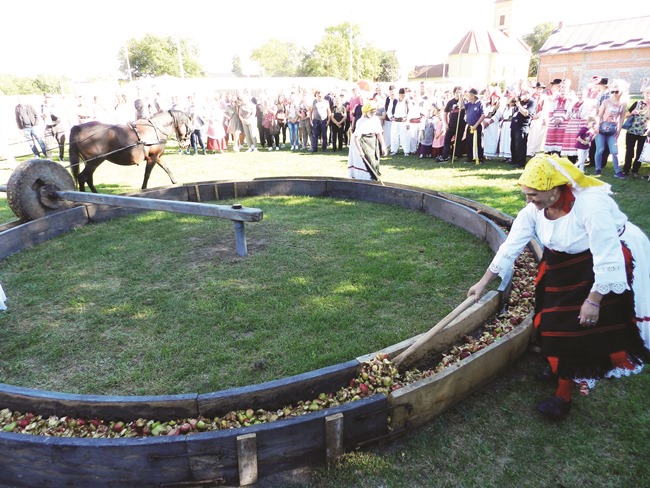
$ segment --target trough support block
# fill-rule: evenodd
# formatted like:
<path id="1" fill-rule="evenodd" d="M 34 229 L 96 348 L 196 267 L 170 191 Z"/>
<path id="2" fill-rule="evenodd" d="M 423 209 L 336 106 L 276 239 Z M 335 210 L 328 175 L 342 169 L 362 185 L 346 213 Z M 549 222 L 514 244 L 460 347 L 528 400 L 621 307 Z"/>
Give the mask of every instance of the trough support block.
<path id="1" fill-rule="evenodd" d="M 237 436 L 238 468 L 239 466 L 239 480 L 240 486 L 245 486 L 253 484 L 258 481 L 258 464 L 257 457 L 256 434 L 253 433 Z"/>
<path id="2" fill-rule="evenodd" d="M 325 433 L 326 455 L 326 460 L 329 465 L 331 465 L 341 457 L 343 453 L 343 419 L 344 417 L 342 413 L 335 414 L 325 418 Z"/>
<path id="3" fill-rule="evenodd" d="M 236 251 L 238 255 L 243 257 L 248 256 L 246 236 L 245 233 L 245 226 L 243 221 L 233 221 L 235 234 L 235 239 Z"/>

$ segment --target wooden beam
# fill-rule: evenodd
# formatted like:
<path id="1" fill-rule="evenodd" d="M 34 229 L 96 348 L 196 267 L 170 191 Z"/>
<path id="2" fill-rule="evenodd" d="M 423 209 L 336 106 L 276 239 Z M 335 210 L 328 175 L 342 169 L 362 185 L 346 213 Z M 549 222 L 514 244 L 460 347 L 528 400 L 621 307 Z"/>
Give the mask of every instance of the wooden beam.
<path id="1" fill-rule="evenodd" d="M 325 440 L 326 462 L 331 465 L 343 455 L 343 421 L 344 417 L 342 413 L 335 414 L 325 418 Z"/>
<path id="2" fill-rule="evenodd" d="M 240 486 L 246 486 L 256 483 L 258 479 L 257 449 L 256 434 L 253 433 L 237 436 L 237 447 L 239 471 L 239 480 Z"/>

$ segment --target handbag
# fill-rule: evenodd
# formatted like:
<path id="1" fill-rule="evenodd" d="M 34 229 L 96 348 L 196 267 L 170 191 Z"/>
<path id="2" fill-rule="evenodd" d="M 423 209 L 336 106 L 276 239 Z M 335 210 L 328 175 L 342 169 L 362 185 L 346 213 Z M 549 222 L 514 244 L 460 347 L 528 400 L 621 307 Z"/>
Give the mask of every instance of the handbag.
<path id="1" fill-rule="evenodd" d="M 650 136 L 648 137 L 647 137 L 638 160 L 641 162 L 650 162 Z"/>
<path id="2" fill-rule="evenodd" d="M 629 130 L 632 126 L 634 122 L 635 117 L 636 116 L 632 115 L 625 120 L 622 126 L 622 129 L 627 130 Z"/>
<path id="3" fill-rule="evenodd" d="M 617 124 L 614 122 L 609 121 L 605 121 L 600 123 L 599 130 L 599 134 L 603 135 L 604 136 L 610 136 L 616 134 Z"/>

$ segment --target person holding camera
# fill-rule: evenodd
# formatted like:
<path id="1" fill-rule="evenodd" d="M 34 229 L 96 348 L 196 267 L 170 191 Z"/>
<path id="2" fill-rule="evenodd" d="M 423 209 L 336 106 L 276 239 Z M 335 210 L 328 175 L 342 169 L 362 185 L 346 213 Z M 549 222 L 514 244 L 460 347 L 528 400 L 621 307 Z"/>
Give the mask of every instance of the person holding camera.
<path id="1" fill-rule="evenodd" d="M 509 102 L 514 108 L 514 114 L 512 118 L 510 126 L 511 136 L 511 161 L 514 166 L 518 168 L 524 168 L 526 163 L 527 145 L 531 122 L 536 110 L 536 104 L 535 100 L 531 98 L 529 88 L 524 87 L 520 92 L 520 96 L 511 98 Z"/>

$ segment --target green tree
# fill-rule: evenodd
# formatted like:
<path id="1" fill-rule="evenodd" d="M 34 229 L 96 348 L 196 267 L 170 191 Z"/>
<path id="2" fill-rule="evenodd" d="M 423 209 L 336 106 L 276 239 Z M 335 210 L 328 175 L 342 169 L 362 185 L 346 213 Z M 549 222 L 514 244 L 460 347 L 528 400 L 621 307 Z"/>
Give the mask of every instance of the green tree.
<path id="1" fill-rule="evenodd" d="M 33 94 L 46 94 L 44 93 L 57 94 L 70 93 L 72 89 L 70 80 L 61 76 L 51 76 L 39 75 L 33 78 L 25 77 L 19 77 L 12 75 L 0 75 L 0 90 L 4 95 Z"/>
<path id="2" fill-rule="evenodd" d="M 198 61 L 199 52 L 197 47 L 191 41 L 174 37 L 168 37 L 162 38 L 153 34 L 146 34 L 141 40 L 131 39 L 127 43 L 129 62 L 132 77 L 136 79 L 147 76 L 159 76 L 163 75 L 180 76 L 181 72 L 179 61 L 179 46 L 181 56 L 184 75 L 191 77 L 199 77 L 204 76 L 204 72 Z M 121 71 L 128 77 L 128 68 L 123 49 L 119 55 Z"/>
<path id="3" fill-rule="evenodd" d="M 276 39 L 271 39 L 256 49 L 251 54 L 250 59 L 257 61 L 264 70 L 265 76 L 297 76 L 300 71 L 302 59 L 304 58 L 305 52 L 293 43 L 285 43 Z"/>
<path id="4" fill-rule="evenodd" d="M 376 81 L 385 77 L 388 73 L 398 69 L 396 57 L 392 54 L 377 49 L 362 39 L 359 26 L 355 24 L 344 23 L 339 25 L 326 28 L 324 37 L 303 60 L 301 74 L 305 76 L 329 76 L 344 79 L 352 78 L 354 80 L 366 79 Z"/>
<path id="5" fill-rule="evenodd" d="M 556 24 L 551 22 L 542 23 L 535 26 L 532 32 L 524 36 L 523 39 L 531 49 L 532 54 L 529 66 L 529 76 L 536 77 L 539 69 L 539 57 L 538 52 L 556 28 Z"/>

